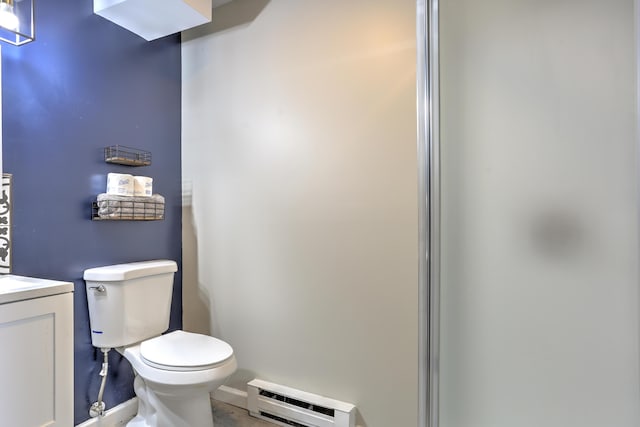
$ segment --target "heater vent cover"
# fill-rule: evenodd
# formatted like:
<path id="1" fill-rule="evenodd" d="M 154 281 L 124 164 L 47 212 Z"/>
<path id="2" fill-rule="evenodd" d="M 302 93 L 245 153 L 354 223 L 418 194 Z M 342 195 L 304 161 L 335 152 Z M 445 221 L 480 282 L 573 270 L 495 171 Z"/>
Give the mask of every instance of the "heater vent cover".
<path id="1" fill-rule="evenodd" d="M 248 383 L 248 408 L 251 415 L 281 426 L 308 427 L 355 427 L 355 406 L 350 404 L 288 387 L 256 379 Z"/>

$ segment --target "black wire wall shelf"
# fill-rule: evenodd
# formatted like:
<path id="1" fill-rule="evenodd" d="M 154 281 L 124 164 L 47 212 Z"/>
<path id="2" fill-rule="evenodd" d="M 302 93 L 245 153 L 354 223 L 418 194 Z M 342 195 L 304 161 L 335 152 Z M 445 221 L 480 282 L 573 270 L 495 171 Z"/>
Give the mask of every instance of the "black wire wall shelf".
<path id="1" fill-rule="evenodd" d="M 147 166 L 151 165 L 152 156 L 151 152 L 134 148 L 118 145 L 104 147 L 104 161 L 108 163 L 132 166 Z"/>
<path id="2" fill-rule="evenodd" d="M 92 202 L 91 211 L 91 219 L 98 221 L 110 220 L 113 221 L 145 221 L 164 220 L 165 205 L 164 200 L 158 201 L 156 197 L 150 197 L 145 201 L 143 197 L 129 198 L 134 200 L 122 200 L 122 195 L 116 199 L 105 199 Z"/>

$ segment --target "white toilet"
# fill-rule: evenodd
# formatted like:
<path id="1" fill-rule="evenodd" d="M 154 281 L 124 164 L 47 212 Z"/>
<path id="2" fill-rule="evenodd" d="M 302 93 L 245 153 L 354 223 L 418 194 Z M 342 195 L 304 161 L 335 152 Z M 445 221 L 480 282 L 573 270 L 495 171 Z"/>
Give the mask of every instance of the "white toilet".
<path id="1" fill-rule="evenodd" d="M 138 400 L 138 414 L 126 426 L 131 427 L 213 427 L 210 399 L 210 393 L 219 387 L 236 370 L 237 364 L 232 347 L 223 341 L 206 335 L 177 331 L 160 335 L 168 329 L 174 274 L 177 270 L 176 262 L 168 260 L 157 260 L 107 266 L 84 270 L 86 285 L 93 346 L 100 348 L 116 348 L 131 364 L 136 374 L 134 387 Z"/>

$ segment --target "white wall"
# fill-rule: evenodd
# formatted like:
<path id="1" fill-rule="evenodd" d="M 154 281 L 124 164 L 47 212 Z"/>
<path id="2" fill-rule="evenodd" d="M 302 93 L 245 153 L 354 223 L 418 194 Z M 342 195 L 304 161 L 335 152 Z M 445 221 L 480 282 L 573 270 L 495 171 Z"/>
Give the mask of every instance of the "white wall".
<path id="1" fill-rule="evenodd" d="M 357 404 L 361 414 L 360 424 L 371 427 L 414 426 L 417 422 L 417 177 L 415 105 L 415 1 L 407 0 L 302 1 L 298 0 L 236 0 L 215 10 L 213 24 L 183 36 L 183 177 L 185 185 L 184 250 L 185 327 L 209 332 L 228 341 L 235 349 L 240 368 L 229 384 L 240 389 L 253 376 Z"/>
<path id="2" fill-rule="evenodd" d="M 634 427 L 640 425 L 640 402 L 638 302 L 638 211 L 634 5 L 632 0 L 485 0 L 449 0 L 441 2 L 443 228 L 441 397 L 442 427 Z"/>

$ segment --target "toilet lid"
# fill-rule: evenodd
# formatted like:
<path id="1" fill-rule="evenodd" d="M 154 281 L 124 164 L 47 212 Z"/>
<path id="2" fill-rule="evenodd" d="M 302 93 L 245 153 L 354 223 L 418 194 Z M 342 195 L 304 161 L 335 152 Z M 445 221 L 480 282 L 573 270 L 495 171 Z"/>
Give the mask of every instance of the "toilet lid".
<path id="1" fill-rule="evenodd" d="M 226 361 L 233 356 L 233 350 L 230 345 L 223 341 L 210 336 L 180 331 L 175 331 L 140 343 L 140 353 L 144 362 L 153 367 L 166 370 L 181 371 L 202 370 L 212 368 Z"/>

